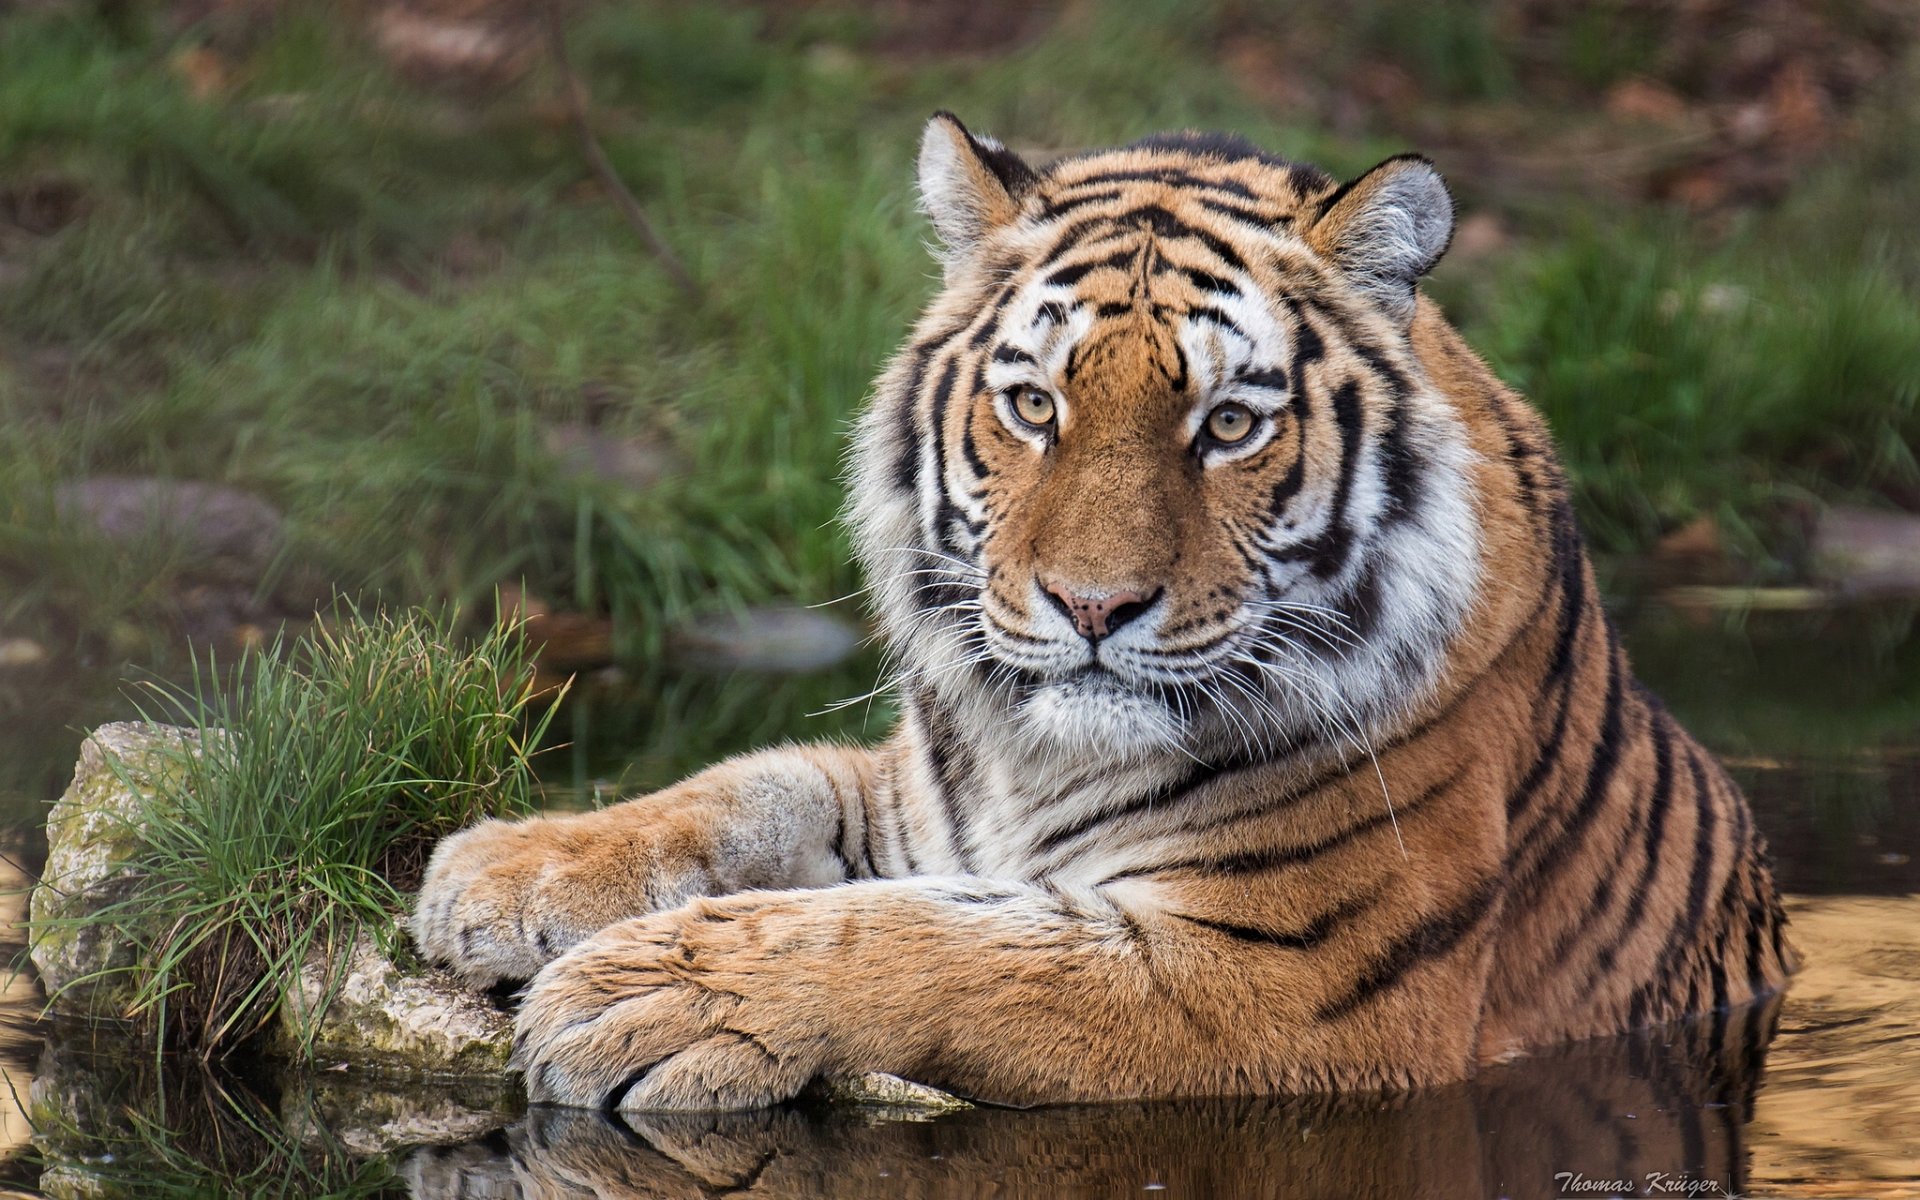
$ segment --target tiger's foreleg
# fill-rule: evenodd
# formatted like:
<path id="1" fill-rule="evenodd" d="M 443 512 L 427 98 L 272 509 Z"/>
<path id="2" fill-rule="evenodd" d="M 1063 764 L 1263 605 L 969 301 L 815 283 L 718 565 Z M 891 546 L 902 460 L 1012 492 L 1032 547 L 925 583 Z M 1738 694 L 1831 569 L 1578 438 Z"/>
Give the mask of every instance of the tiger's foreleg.
<path id="1" fill-rule="evenodd" d="M 843 881 L 864 852 L 864 813 L 874 774 L 873 752 L 853 747 L 787 747 L 728 760 L 664 791 L 587 813 L 485 822 L 441 841 L 427 866 L 412 924 L 421 951 L 479 985 L 527 977 L 577 943 L 615 922 L 684 904 L 688 899 L 760 888 L 810 888 Z"/>
<path id="2" fill-rule="evenodd" d="M 518 1018 L 516 1056 L 533 1101 L 634 1110 L 749 1108 L 785 1100 L 816 1076 L 882 1070 L 997 1102 L 1028 1103 L 1125 1097 L 1395 1087 L 1456 1079 L 1468 1073 L 1486 956 L 1467 943 L 1356 1004 L 1351 948 L 1334 948 L 1331 960 L 1278 944 L 1257 944 L 1086 894 L 962 877 L 922 877 L 704 900 L 607 928 L 543 970 L 532 984 Z"/>

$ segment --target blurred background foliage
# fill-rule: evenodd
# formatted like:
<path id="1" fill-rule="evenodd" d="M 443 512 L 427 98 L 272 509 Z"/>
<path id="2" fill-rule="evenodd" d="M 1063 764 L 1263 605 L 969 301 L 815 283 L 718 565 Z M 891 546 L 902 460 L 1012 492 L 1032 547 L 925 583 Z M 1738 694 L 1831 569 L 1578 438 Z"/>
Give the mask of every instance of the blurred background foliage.
<path id="1" fill-rule="evenodd" d="M 556 11 L 526 0 L 0 0 L 0 657 L 98 665 L 155 660 L 185 644 L 253 644 L 335 592 L 490 609 L 499 588 L 533 612 L 582 619 L 609 654 L 648 658 L 694 610 L 783 600 L 819 602 L 858 588 L 836 520 L 847 421 L 935 281 L 910 187 L 914 137 L 937 106 L 1037 157 L 1186 125 L 1235 129 L 1276 151 L 1350 174 L 1406 148 L 1434 156 L 1462 201 L 1459 236 L 1428 287 L 1495 367 L 1548 413 L 1570 461 L 1590 535 L 1619 562 L 1672 564 L 1720 582 L 1792 582 L 1810 571 L 1810 538 L 1829 505 L 1920 510 L 1920 276 L 1917 10 L 1894 0 L 1360 0 L 1356 3 L 948 0 L 570 3 Z M 635 235 L 581 153 L 544 29 L 557 14 L 607 157 L 700 285 L 690 301 Z"/>

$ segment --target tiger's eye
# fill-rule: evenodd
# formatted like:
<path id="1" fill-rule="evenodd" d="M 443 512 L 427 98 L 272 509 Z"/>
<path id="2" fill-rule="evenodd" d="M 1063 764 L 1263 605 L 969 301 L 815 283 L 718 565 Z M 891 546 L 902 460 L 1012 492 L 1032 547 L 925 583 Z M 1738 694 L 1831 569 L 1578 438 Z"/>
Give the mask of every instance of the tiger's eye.
<path id="1" fill-rule="evenodd" d="M 1228 403 L 1216 407 L 1207 417 L 1206 430 L 1211 438 L 1218 442 L 1228 444 L 1237 443 L 1246 439 L 1252 431 L 1255 421 L 1253 412 L 1242 404 Z"/>
<path id="2" fill-rule="evenodd" d="M 1015 413 L 1022 421 L 1034 426 L 1048 426 L 1054 421 L 1056 414 L 1055 400 L 1048 394 L 1036 388 L 1023 387 L 1016 390 L 1011 403 Z"/>

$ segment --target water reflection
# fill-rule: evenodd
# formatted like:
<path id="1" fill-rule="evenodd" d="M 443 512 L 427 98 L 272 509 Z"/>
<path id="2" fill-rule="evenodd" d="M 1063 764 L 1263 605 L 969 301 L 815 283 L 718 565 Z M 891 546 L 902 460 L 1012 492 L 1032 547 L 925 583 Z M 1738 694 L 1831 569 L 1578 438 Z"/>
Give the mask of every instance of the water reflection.
<path id="1" fill-rule="evenodd" d="M 751 1114 L 630 1117 L 554 1109 L 535 1110 L 495 1142 L 415 1152 L 402 1169 L 417 1197 L 695 1197 L 719 1194 L 762 1197 L 1109 1196 L 1161 1191 L 1170 1196 L 1216 1197 L 1277 1195 L 1344 1200 L 1359 1197 L 1551 1197 L 1563 1194 L 1556 1173 L 1600 1181 L 1688 1175 L 1737 1194 L 1747 1187 L 1745 1128 L 1777 1004 L 1653 1036 L 1591 1043 L 1490 1071 L 1471 1084 L 1388 1099 L 1245 1099 L 1080 1106 L 1024 1111 L 982 1109 L 921 1121 L 886 1119 L 841 1108 L 790 1108 Z"/>
<path id="2" fill-rule="evenodd" d="M 1713 1183 L 1723 1195 L 1745 1192 L 1749 1175 L 1746 1133 L 1777 1002 L 1647 1035 L 1586 1043 L 1487 1071 L 1471 1084 L 1389 1098 L 1262 1098 L 965 1111 L 922 1120 L 907 1112 L 809 1102 L 755 1113 L 628 1117 L 543 1107 L 512 1121 L 488 1094 L 294 1079 L 276 1092 L 259 1081 L 176 1069 L 154 1078 L 144 1065 L 64 1047 L 43 1062 L 33 1094 L 50 1189 L 104 1196 L 174 1193 L 366 1196 L 405 1193 L 418 1198 L 700 1197 L 1103 1196 L 1159 1191 L 1172 1196 L 1523 1198 L 1596 1193 L 1565 1189 L 1556 1177 L 1642 1181 L 1652 1173 Z M 390 1155 L 397 1144 L 425 1138 L 441 1143 Z"/>

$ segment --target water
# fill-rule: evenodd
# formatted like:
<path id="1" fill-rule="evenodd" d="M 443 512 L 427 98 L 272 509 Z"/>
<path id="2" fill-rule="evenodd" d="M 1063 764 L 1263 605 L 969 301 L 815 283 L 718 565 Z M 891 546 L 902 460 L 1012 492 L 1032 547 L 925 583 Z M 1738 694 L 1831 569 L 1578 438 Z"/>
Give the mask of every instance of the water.
<path id="1" fill-rule="evenodd" d="M 513 1097 L 482 1088 L 408 1088 L 327 1073 L 286 1078 L 265 1067 L 215 1072 L 130 1058 L 108 1032 L 37 1025 L 35 984 L 16 976 L 0 1000 L 0 1184 L 56 1195 L 100 1194 L 498 1197 L 811 1196 L 1083 1196 L 1534 1197 L 1654 1195 L 1920 1196 L 1920 749 L 1920 644 L 1912 606 L 1747 614 L 1649 604 L 1621 612 L 1640 672 L 1736 771 L 1772 844 L 1805 970 L 1770 1004 L 1635 1035 L 1578 1044 L 1484 1071 L 1471 1083 L 1390 1099 L 1258 1099 L 967 1111 L 941 1116 L 804 1101 L 762 1114 L 640 1118 L 518 1108 Z M 778 680 L 656 676 L 597 681 L 563 719 L 572 746 L 548 759 L 545 778 L 558 805 L 663 782 L 717 755 L 782 737 L 882 731 L 885 707 L 807 718 L 832 699 L 862 691 L 865 665 L 824 678 Z M 20 831 L 5 858 L 0 926 L 18 950 L 21 894 L 39 855 L 33 823 L 69 773 L 80 729 L 125 713 L 111 679 L 51 692 L 0 676 L 0 812 Z"/>

